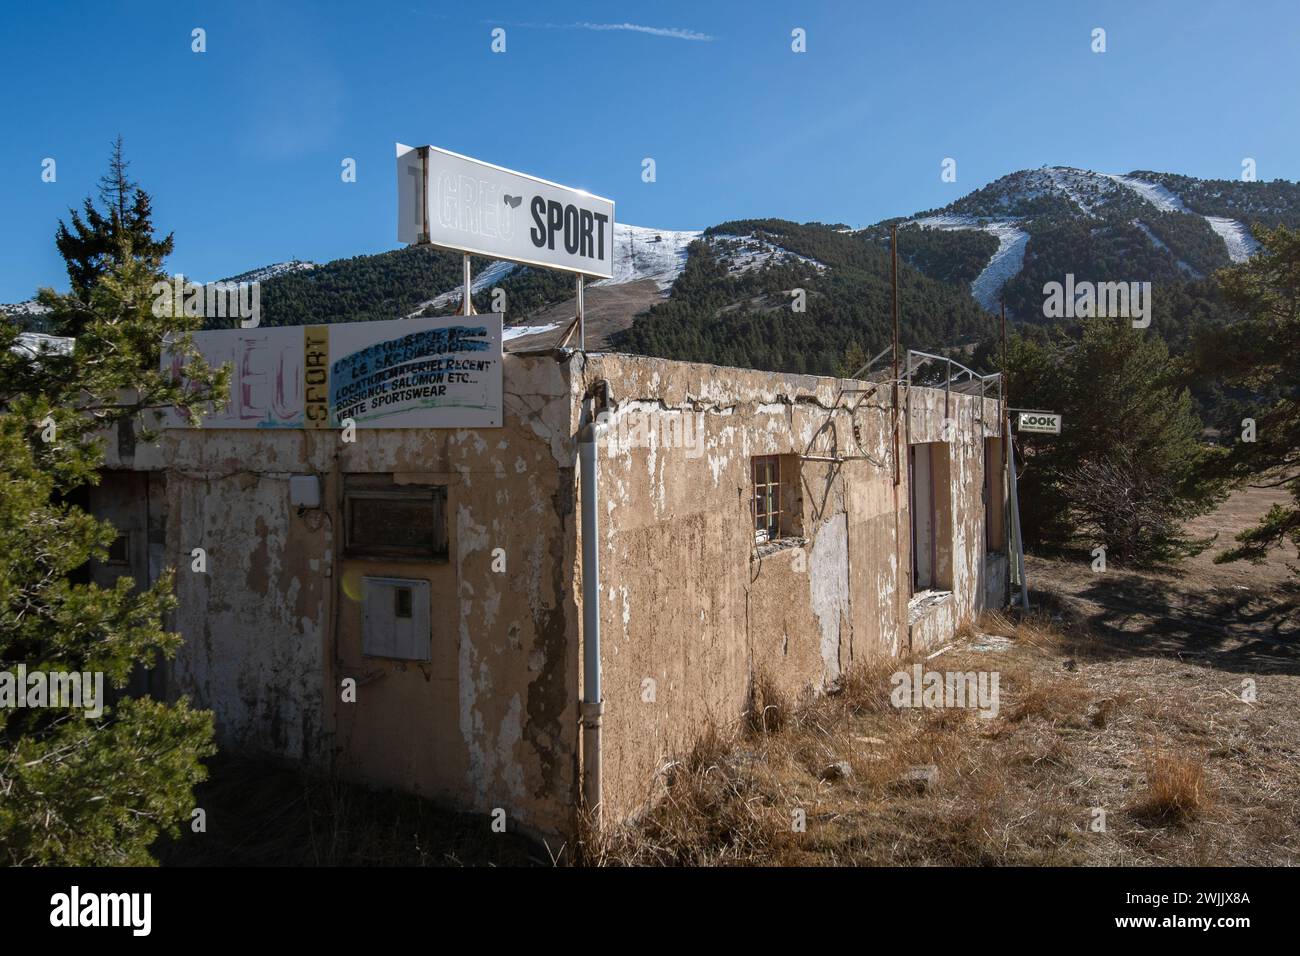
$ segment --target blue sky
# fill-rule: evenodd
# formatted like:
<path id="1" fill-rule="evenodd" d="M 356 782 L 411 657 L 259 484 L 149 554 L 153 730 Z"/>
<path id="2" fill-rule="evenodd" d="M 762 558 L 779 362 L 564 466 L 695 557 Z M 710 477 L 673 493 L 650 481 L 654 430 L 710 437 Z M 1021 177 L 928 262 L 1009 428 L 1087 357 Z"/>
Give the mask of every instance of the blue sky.
<path id="1" fill-rule="evenodd" d="M 0 302 L 25 299 L 40 285 L 67 286 L 52 238 L 57 219 L 94 189 L 115 135 L 123 134 L 132 174 L 154 197 L 157 226 L 177 233 L 169 269 L 207 280 L 294 257 L 320 261 L 395 248 L 394 142 L 430 143 L 613 198 L 622 222 L 665 228 L 700 228 L 733 218 L 768 216 L 862 224 L 938 206 L 1013 170 L 1060 163 L 1108 171 L 1151 169 L 1236 179 L 1244 156 L 1256 159 L 1260 179 L 1300 179 L 1300 108 L 1296 99 L 1300 4 L 1285 2 L 1074 2 L 622 3 L 146 2 L 6 4 L 0 16 L 0 184 Z M 944 157 L 957 159 L 957 183 L 939 180 Z M 357 160 L 357 183 L 340 181 L 343 158 Z M 190 51 L 194 27 L 207 30 L 207 53 Z M 489 49 L 494 26 L 507 30 L 504 55 Z M 806 29 L 807 53 L 790 51 L 794 27 Z M 1093 28 L 1106 29 L 1107 52 L 1090 51 Z M 57 161 L 57 182 L 40 181 L 45 157 Z M 656 160 L 657 182 L 641 182 L 644 157 Z"/>

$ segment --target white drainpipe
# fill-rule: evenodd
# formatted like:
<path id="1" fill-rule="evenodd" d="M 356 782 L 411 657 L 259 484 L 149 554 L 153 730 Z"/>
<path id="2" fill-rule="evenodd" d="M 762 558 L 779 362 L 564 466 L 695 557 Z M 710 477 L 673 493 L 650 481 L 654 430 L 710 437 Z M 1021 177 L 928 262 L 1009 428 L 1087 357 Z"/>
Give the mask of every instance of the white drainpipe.
<path id="1" fill-rule="evenodd" d="M 602 424 L 590 417 L 579 433 L 581 482 L 583 610 L 583 693 L 581 705 L 581 717 L 583 729 L 583 798 L 586 809 L 591 812 L 598 826 L 601 818 L 602 787 L 601 778 L 601 721 L 603 709 L 601 690 L 599 531 L 597 468 L 598 441 Z"/>

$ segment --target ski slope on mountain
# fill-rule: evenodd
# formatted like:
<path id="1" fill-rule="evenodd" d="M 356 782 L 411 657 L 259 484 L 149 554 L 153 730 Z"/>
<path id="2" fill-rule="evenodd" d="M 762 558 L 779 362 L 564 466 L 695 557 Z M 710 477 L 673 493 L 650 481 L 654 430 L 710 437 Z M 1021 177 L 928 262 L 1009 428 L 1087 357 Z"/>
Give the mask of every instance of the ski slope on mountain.
<path id="1" fill-rule="evenodd" d="M 517 264 L 498 260 L 493 262 L 471 278 L 471 293 L 476 294 L 492 287 L 519 267 Z M 461 299 L 462 288 L 458 286 L 453 289 L 442 293 L 431 300 L 422 303 L 406 317 L 418 316 L 422 311 L 430 306 L 439 309 L 444 308 Z"/>
<path id="2" fill-rule="evenodd" d="M 1000 290 L 1022 269 L 1029 236 L 1014 220 L 982 220 L 974 217 L 952 214 L 941 214 L 913 221 L 923 228 L 934 228 L 948 231 L 965 230 L 978 230 L 986 232 L 998 239 L 999 245 L 984 268 L 971 284 L 971 295 L 986 311 L 997 311 Z"/>
<path id="3" fill-rule="evenodd" d="M 649 279 L 654 281 L 661 292 L 667 291 L 685 267 L 688 245 L 702 235 L 698 230 L 667 230 L 616 223 L 614 227 L 612 278 L 589 282 L 593 286 L 611 286 Z M 476 294 L 492 287 L 523 266 L 509 262 L 497 260 L 478 272 L 472 279 L 471 288 Z M 462 290 L 456 286 L 421 304 L 407 316 L 418 315 L 427 308 L 443 309 L 460 300 Z"/>
<path id="4" fill-rule="evenodd" d="M 71 354 L 75 344 L 73 338 L 64 336 L 58 336 L 41 333 L 27 332 L 18 334 L 17 338 L 10 350 L 32 358 L 39 357 L 44 351 L 63 355 Z"/>
<path id="5" fill-rule="evenodd" d="M 673 231 L 615 223 L 613 245 L 613 276 L 609 279 L 599 280 L 592 284 L 600 286 L 615 285 L 647 279 L 653 280 L 661 291 L 668 290 L 686 266 L 688 245 L 703 235 L 699 230 Z"/>
<path id="6" fill-rule="evenodd" d="M 1229 256 L 1234 263 L 1245 262 L 1261 247 L 1243 223 L 1229 218 L 1212 216 L 1203 217 L 1210 226 L 1224 241 Z"/>
<path id="7" fill-rule="evenodd" d="M 1131 223 L 1144 234 L 1154 247 L 1172 255 L 1172 251 L 1167 244 L 1156 235 L 1146 223 L 1139 219 L 1134 219 Z M 1200 278 L 1201 274 L 1184 260 L 1175 258 L 1177 267 L 1191 277 Z"/>
<path id="8" fill-rule="evenodd" d="M 1260 246 L 1243 223 L 1226 217 L 1201 216 L 1224 242 L 1232 262 L 1243 262 L 1250 258 Z M 1115 174 L 1102 174 L 1107 178 L 1128 188 L 1163 212 L 1177 212 L 1197 215 L 1185 205 L 1179 197 L 1163 185 L 1147 182 L 1133 177 Z"/>
<path id="9" fill-rule="evenodd" d="M 1102 174 L 1107 178 L 1131 190 L 1163 212 L 1190 212 L 1179 197 L 1163 185 L 1148 182 L 1131 177 L 1117 174 Z"/>

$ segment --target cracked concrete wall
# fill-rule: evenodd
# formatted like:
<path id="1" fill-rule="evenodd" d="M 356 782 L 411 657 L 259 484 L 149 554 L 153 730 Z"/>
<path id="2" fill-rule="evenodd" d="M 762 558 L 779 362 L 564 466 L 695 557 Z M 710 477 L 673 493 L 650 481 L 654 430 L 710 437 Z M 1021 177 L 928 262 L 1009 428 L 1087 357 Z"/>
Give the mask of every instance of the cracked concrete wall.
<path id="1" fill-rule="evenodd" d="M 790 698 L 821 691 L 864 657 L 906 653 L 912 641 L 942 640 L 980 609 L 984 587 L 983 437 L 998 434 L 995 402 L 919 388 L 900 412 L 898 484 L 889 389 L 843 395 L 864 383 L 706 366 L 623 354 L 505 356 L 506 421 L 500 430 L 359 430 L 354 445 L 328 430 L 169 430 L 161 448 L 122 446 L 121 464 L 167 468 L 167 562 L 178 569 L 178 627 L 186 641 L 171 670 L 172 688 L 215 710 L 223 744 L 328 765 L 364 781 L 409 790 L 481 813 L 504 807 L 512 824 L 537 833 L 572 833 L 578 799 L 582 579 L 576 438 L 589 385 L 607 379 L 615 403 L 599 456 L 605 801 L 611 816 L 625 815 L 646 804 L 665 760 L 690 746 L 708 722 L 730 723 L 745 711 L 756 674 L 767 673 Z M 439 484 L 447 487 L 447 562 L 360 561 L 342 556 L 342 488 L 352 473 L 390 475 L 398 484 Z M 952 598 L 919 628 L 909 628 L 910 557 L 906 443 L 940 440 L 945 417 L 955 423 L 951 448 Z M 432 660 L 422 664 L 361 656 L 361 577 L 410 577 L 430 583 Z M 782 456 L 789 542 L 758 548 L 753 538 L 751 458 Z M 288 504 L 288 477 L 296 473 L 321 477 L 323 510 L 300 514 Z M 357 703 L 342 703 L 339 683 L 347 676 L 358 682 Z M 189 570 L 195 546 L 207 550 L 206 573 Z M 504 549 L 506 572 L 492 569 L 495 548 Z"/>
<path id="2" fill-rule="evenodd" d="M 841 396 L 842 387 L 861 388 L 863 383 L 682 363 L 629 355 L 603 354 L 574 358 L 574 417 L 579 418 L 588 385 L 608 380 L 615 409 L 606 421 L 599 460 L 605 811 L 616 817 L 631 815 L 654 799 L 665 762 L 689 748 L 709 722 L 732 723 L 745 711 L 755 675 L 765 673 L 791 698 L 821 691 L 861 658 L 908 651 L 907 603 L 911 595 L 906 461 L 895 486 L 890 390 Z M 959 597 L 951 627 L 979 609 L 983 592 L 972 589 L 982 555 L 982 446 L 980 398 L 952 396 L 957 423 L 952 500 L 957 542 L 953 575 Z M 751 458 L 775 454 L 799 468 L 798 495 L 788 495 L 802 542 L 756 547 L 751 508 Z M 941 429 L 943 394 L 915 388 L 911 428 L 917 434 Z M 696 416 L 700 431 L 693 447 L 669 424 L 675 416 Z M 899 456 L 906 454 L 906 420 L 900 412 Z M 799 455 L 849 459 L 838 462 L 798 459 Z M 989 403 L 988 418 L 996 425 L 995 403 Z"/>
<path id="3" fill-rule="evenodd" d="M 347 776 L 420 794 L 474 812 L 505 808 L 510 825 L 541 834 L 572 832 L 577 795 L 578 617 L 571 587 L 576 550 L 575 447 L 567 366 L 550 357 L 504 357 L 505 414 L 502 428 L 429 430 L 357 429 L 355 443 L 343 443 L 337 430 L 175 430 L 165 433 L 162 459 L 168 463 L 168 557 L 178 570 L 178 627 L 186 641 L 172 668 L 173 688 L 215 711 L 223 745 L 334 766 Z M 396 483 L 446 485 L 448 561 L 351 559 L 343 554 L 342 490 L 348 474 L 390 474 Z M 362 580 L 365 575 L 429 581 L 432 660 L 426 663 L 361 655 Z M 288 477 L 311 473 L 321 477 L 322 509 L 299 514 L 289 503 Z M 206 548 L 207 573 L 189 571 L 194 547 Z M 356 679 L 356 703 L 342 702 L 341 682 Z"/>

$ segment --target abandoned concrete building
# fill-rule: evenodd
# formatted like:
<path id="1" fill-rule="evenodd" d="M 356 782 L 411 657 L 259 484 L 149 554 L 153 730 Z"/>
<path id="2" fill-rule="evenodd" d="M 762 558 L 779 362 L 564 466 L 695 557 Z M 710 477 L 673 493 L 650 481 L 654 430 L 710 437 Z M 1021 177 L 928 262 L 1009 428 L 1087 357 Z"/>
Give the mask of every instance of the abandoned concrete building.
<path id="1" fill-rule="evenodd" d="M 502 355 L 503 404 L 497 427 L 368 428 L 343 441 L 337 428 L 171 428 L 152 446 L 123 437 L 91 505 L 122 532 L 101 580 L 128 573 L 143 583 L 174 567 L 179 607 L 171 624 L 185 644 L 154 683 L 214 712 L 223 747 L 305 762 L 371 784 L 413 792 L 471 812 L 504 809 L 512 826 L 537 834 L 571 834 L 581 806 L 598 801 L 606 820 L 632 816 L 652 798 L 660 768 L 712 722 L 740 717 L 760 672 L 792 696 L 822 692 L 858 661 L 939 644 L 986 606 L 1002 604 L 1007 579 L 1003 410 L 985 386 L 967 388 L 791 375 L 566 349 Z"/>

